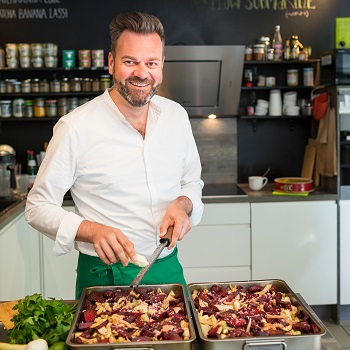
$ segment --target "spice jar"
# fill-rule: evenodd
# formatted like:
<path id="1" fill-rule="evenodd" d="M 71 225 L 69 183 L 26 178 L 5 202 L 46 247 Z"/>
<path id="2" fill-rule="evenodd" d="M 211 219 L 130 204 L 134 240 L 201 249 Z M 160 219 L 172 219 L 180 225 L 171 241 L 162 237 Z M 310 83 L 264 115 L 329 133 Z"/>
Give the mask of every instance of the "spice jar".
<path id="1" fill-rule="evenodd" d="M 296 69 L 288 69 L 287 72 L 287 85 L 290 86 L 298 86 L 299 82 L 298 77 L 298 70 Z"/>
<path id="2" fill-rule="evenodd" d="M 0 93 L 6 93 L 6 82 L 3 80 L 1 80 L 0 83 Z"/>
<path id="3" fill-rule="evenodd" d="M 24 99 L 20 98 L 18 98 L 13 100 L 13 116 L 19 118 L 23 117 L 24 115 Z"/>
<path id="4" fill-rule="evenodd" d="M 100 82 L 98 78 L 94 78 L 96 79 L 93 79 L 92 84 L 92 91 L 95 92 L 99 92 L 100 90 Z"/>
<path id="5" fill-rule="evenodd" d="M 253 58 L 253 50 L 251 46 L 246 46 L 245 49 L 245 53 L 244 60 L 247 61 L 251 61 Z"/>
<path id="6" fill-rule="evenodd" d="M 20 93 L 21 91 L 21 82 L 19 81 L 15 81 L 12 83 L 13 89 L 13 93 Z"/>
<path id="7" fill-rule="evenodd" d="M 33 100 L 25 100 L 24 103 L 24 112 L 23 110 L 24 117 L 31 118 L 32 118 L 34 113 L 33 108 Z"/>
<path id="8" fill-rule="evenodd" d="M 84 78 L 82 81 L 82 85 L 81 87 L 83 92 L 90 92 L 92 89 L 92 79 L 88 78 Z"/>
<path id="9" fill-rule="evenodd" d="M 2 117 L 6 118 L 11 117 L 12 113 L 12 107 L 11 100 L 1 100 L 0 103 L 0 113 L 1 117 Z"/>
<path id="10" fill-rule="evenodd" d="M 100 91 L 103 91 L 111 87 L 111 77 L 108 75 L 101 75 L 100 80 Z"/>
<path id="11" fill-rule="evenodd" d="M 37 78 L 36 78 L 32 80 L 31 87 L 31 92 L 34 93 L 38 93 L 40 90 L 40 80 Z"/>
<path id="12" fill-rule="evenodd" d="M 29 79 L 27 79 L 22 81 L 21 89 L 22 93 L 30 93 L 31 91 L 31 80 Z"/>
<path id="13" fill-rule="evenodd" d="M 81 90 L 81 78 L 77 77 L 75 77 L 70 80 L 70 91 L 75 92 L 80 92 Z"/>
<path id="14" fill-rule="evenodd" d="M 256 61 L 260 61 L 264 60 L 265 46 L 264 44 L 255 44 L 253 47 L 253 59 Z"/>
<path id="15" fill-rule="evenodd" d="M 70 92 L 70 86 L 69 79 L 67 78 L 62 78 L 60 86 L 61 92 Z"/>
<path id="16" fill-rule="evenodd" d="M 58 116 L 62 116 L 68 113 L 68 105 L 67 98 L 63 97 L 58 99 Z"/>
<path id="17" fill-rule="evenodd" d="M 34 117 L 45 117 L 45 99 L 41 97 L 39 97 L 34 99 Z"/>
<path id="18" fill-rule="evenodd" d="M 45 101 L 45 113 L 47 117 L 57 117 L 57 111 L 58 113 L 57 106 L 57 100 L 53 99 L 50 99 Z"/>
<path id="19" fill-rule="evenodd" d="M 46 79 L 42 79 L 39 83 L 39 92 L 42 93 L 48 93 L 50 91 L 50 87 L 49 83 Z"/>
<path id="20" fill-rule="evenodd" d="M 78 107 L 79 103 L 79 101 L 77 97 L 71 97 L 73 98 L 69 98 L 68 103 L 68 112 L 72 112 L 74 109 Z"/>
<path id="21" fill-rule="evenodd" d="M 56 93 L 61 91 L 61 85 L 59 80 L 57 79 L 53 79 L 50 83 L 50 92 L 56 92 Z"/>

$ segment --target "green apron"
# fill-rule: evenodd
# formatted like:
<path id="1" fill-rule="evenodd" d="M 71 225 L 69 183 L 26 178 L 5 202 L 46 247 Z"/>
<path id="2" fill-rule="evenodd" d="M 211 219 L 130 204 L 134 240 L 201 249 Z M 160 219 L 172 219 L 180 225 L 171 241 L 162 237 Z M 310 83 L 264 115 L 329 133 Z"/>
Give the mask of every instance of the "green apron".
<path id="1" fill-rule="evenodd" d="M 77 269 L 76 292 L 76 299 L 80 299 L 83 288 L 91 286 L 111 286 L 115 285 L 120 286 L 130 286 L 133 280 L 141 268 L 134 264 L 130 263 L 125 267 L 118 261 L 117 263 L 108 265 L 102 262 L 100 258 L 91 256 L 85 254 L 79 253 L 79 256 Z M 170 255 L 160 259 L 158 258 L 142 280 L 142 284 L 150 285 L 167 284 L 182 284 L 186 287 L 186 282 L 184 276 L 182 267 L 178 259 L 177 249 L 176 247 Z"/>

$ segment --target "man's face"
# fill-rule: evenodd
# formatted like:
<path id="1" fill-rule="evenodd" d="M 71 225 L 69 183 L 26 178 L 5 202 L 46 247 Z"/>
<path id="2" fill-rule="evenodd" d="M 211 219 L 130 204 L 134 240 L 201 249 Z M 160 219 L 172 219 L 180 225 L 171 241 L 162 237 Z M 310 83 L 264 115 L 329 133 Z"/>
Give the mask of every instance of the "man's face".
<path id="1" fill-rule="evenodd" d="M 117 42 L 115 60 L 110 52 L 108 57 L 109 73 L 113 75 L 114 87 L 125 100 L 131 105 L 135 107 L 141 107 L 147 104 L 157 91 L 162 81 L 162 70 L 164 61 L 161 38 L 156 34 L 138 34 L 128 31 L 124 31 Z"/>

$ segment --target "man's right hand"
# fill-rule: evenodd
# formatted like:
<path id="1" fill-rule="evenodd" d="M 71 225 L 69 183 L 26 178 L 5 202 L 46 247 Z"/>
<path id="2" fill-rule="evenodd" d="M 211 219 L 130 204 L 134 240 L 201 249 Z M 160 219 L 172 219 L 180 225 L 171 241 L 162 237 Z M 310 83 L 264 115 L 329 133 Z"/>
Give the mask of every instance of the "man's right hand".
<path id="1" fill-rule="evenodd" d="M 123 266 L 127 266 L 130 258 L 134 262 L 137 258 L 136 253 L 134 249 L 134 245 L 119 229 L 85 220 L 79 225 L 75 240 L 85 242 L 92 243 L 97 254 L 104 263 L 109 264 L 113 264 L 120 260 Z"/>

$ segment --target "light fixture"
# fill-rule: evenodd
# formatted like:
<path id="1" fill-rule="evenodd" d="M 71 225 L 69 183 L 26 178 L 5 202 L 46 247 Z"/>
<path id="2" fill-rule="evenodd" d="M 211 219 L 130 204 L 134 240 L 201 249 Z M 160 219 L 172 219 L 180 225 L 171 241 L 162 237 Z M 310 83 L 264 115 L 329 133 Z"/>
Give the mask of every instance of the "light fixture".
<path id="1" fill-rule="evenodd" d="M 207 116 L 209 117 L 207 118 L 211 119 L 215 119 L 218 117 L 214 114 L 211 114 Z"/>

